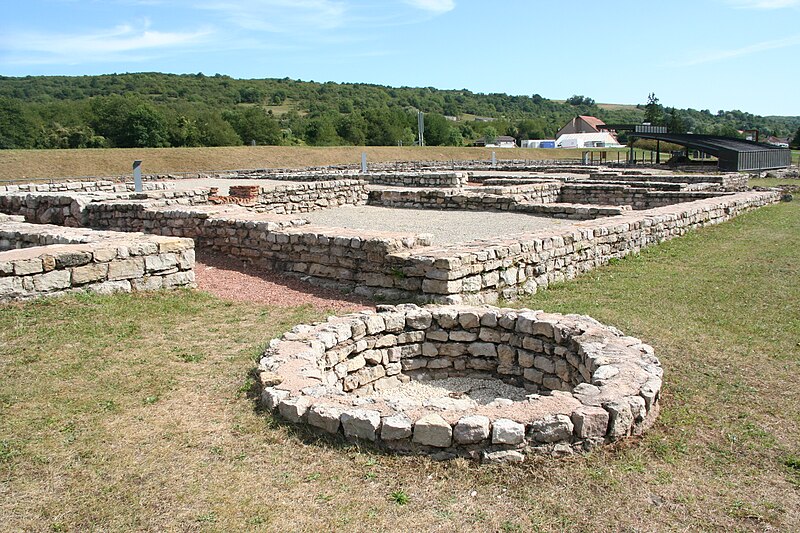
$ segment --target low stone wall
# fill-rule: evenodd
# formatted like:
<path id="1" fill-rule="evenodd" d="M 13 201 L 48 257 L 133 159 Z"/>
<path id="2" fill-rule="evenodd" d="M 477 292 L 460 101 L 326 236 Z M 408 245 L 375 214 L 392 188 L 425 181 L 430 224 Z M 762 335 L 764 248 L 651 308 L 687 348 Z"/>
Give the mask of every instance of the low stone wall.
<path id="1" fill-rule="evenodd" d="M 106 202 L 121 198 L 126 198 L 142 202 L 146 201 L 151 205 L 192 205 L 196 203 L 203 204 L 208 202 L 207 191 L 199 189 L 182 191 L 156 191 L 144 193 L 87 193 L 83 191 L 72 193 L 27 193 L 21 192 L 0 194 L 0 213 L 24 216 L 27 222 L 41 224 L 55 224 L 70 227 L 80 227 L 90 225 L 86 217 L 86 207 L 95 203 Z"/>
<path id="2" fill-rule="evenodd" d="M 110 180 L 100 180 L 96 181 L 77 181 L 53 183 L 26 183 L 0 186 L 0 194 L 7 193 L 24 193 L 31 192 L 46 193 L 67 192 L 73 193 L 82 192 L 134 192 L 135 188 L 133 183 L 122 183 Z M 154 182 L 143 183 L 143 191 L 168 190 L 172 184 Z"/>
<path id="3" fill-rule="evenodd" d="M 606 182 L 611 181 L 621 181 L 644 182 L 651 181 L 669 183 L 679 183 L 694 184 L 709 183 L 717 185 L 721 190 L 730 191 L 742 191 L 747 189 L 748 183 L 748 175 L 743 173 L 721 174 L 686 174 L 682 175 L 668 174 L 664 174 L 648 175 L 644 173 L 636 173 L 596 172 L 589 175 L 589 179 Z"/>
<path id="4" fill-rule="evenodd" d="M 258 212 L 268 212 L 278 214 L 293 214 L 346 205 L 364 205 L 367 201 L 368 195 L 366 182 L 359 180 L 329 180 L 280 186 L 273 189 L 261 191 L 255 204 L 251 205 L 252 209 Z"/>
<path id="5" fill-rule="evenodd" d="M 420 307 L 405 305 L 380 308 L 381 312 L 353 314 L 313 326 L 299 325 L 280 339 L 273 340 L 259 363 L 262 404 L 291 422 L 308 424 L 324 431 L 362 439 L 398 452 L 432 454 L 441 459 L 459 456 L 490 461 L 523 461 L 526 453 L 571 454 L 644 432 L 657 417 L 663 372 L 651 347 L 587 317 L 485 307 Z M 468 391 L 437 398 L 413 396 L 402 389 L 417 380 L 432 385 L 452 377 L 468 377 L 491 389 L 493 381 L 510 385 L 517 398 L 494 397 L 482 402 L 471 397 Z"/>
<path id="6" fill-rule="evenodd" d="M 56 226 L 28 224 L 12 218 L 0 219 L 0 248 L 7 251 L 0 251 L 0 302 L 29 299 L 81 291 L 101 293 L 144 291 L 194 286 L 194 242 L 187 239 L 93 231 L 84 229 L 73 229 Z"/>
<path id="7" fill-rule="evenodd" d="M 432 172 L 414 173 L 395 172 L 391 173 L 370 173 L 360 175 L 361 179 L 365 180 L 372 184 L 402 187 L 427 187 L 450 188 L 460 188 L 466 186 L 469 180 L 469 174 L 465 172 L 440 172 L 436 173 Z"/>
<path id="8" fill-rule="evenodd" d="M 655 191 L 647 188 L 608 184 L 580 184 L 564 183 L 560 190 L 558 202 L 606 205 L 629 205 L 635 210 L 642 210 L 720 196 L 719 192 L 671 191 Z"/>
<path id="9" fill-rule="evenodd" d="M 516 205 L 522 203 L 552 203 L 558 199 L 561 187 L 560 183 L 549 182 L 538 184 L 510 187 L 480 187 L 454 190 L 446 189 L 399 189 L 370 191 L 369 204 L 387 207 L 409 208 L 507 211 L 513 210 Z"/>
<path id="10" fill-rule="evenodd" d="M 726 221 L 744 212 L 779 201 L 780 193 L 775 191 L 739 193 L 642 211 L 632 211 L 623 215 L 576 223 L 571 229 L 555 232 L 543 232 L 509 238 L 499 238 L 492 242 L 480 241 L 392 254 L 387 263 L 394 275 L 385 277 L 382 285 L 366 282 L 355 288 L 356 293 L 367 297 L 452 304 L 465 303 L 495 303 L 500 297 L 511 300 L 526 294 L 531 294 L 551 283 L 573 278 L 608 262 L 686 233 L 693 229 Z"/>

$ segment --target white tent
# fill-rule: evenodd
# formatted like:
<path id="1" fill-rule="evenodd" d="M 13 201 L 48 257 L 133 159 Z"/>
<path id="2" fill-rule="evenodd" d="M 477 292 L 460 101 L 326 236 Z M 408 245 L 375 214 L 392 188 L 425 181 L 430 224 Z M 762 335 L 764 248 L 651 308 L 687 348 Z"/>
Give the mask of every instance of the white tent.
<path id="1" fill-rule="evenodd" d="M 614 136 L 607 132 L 600 132 L 596 133 L 573 133 L 563 134 L 556 140 L 556 148 L 582 148 L 605 147 L 618 147 L 622 146 Z"/>

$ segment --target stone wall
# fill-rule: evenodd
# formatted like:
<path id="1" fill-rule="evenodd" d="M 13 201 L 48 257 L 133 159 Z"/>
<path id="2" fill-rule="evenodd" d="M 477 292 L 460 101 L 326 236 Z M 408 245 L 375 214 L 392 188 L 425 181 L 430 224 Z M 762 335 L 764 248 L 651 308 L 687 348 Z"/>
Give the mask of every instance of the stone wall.
<path id="1" fill-rule="evenodd" d="M 24 193 L 31 192 L 46 193 L 67 192 L 73 193 L 82 192 L 134 192 L 134 183 L 122 183 L 110 180 L 98 180 L 96 181 L 79 181 L 52 183 L 27 183 L 12 185 L 4 185 L 0 186 L 0 194 L 5 193 Z M 147 191 L 166 190 L 170 188 L 170 184 L 154 182 L 143 183 L 143 190 Z"/>
<path id="2" fill-rule="evenodd" d="M 720 174 L 686 174 L 682 175 L 670 174 L 659 174 L 649 175 L 642 173 L 595 172 L 589 175 L 589 179 L 606 182 L 611 181 L 624 181 L 643 182 L 652 181 L 670 183 L 681 183 L 694 184 L 709 183 L 717 185 L 721 190 L 732 191 L 742 191 L 747 189 L 748 183 L 748 175 L 742 173 Z"/>
<path id="3" fill-rule="evenodd" d="M 330 180 L 307 183 L 301 183 L 277 187 L 273 189 L 261 191 L 255 204 L 251 205 L 252 209 L 258 212 L 267 212 L 279 214 L 293 214 L 346 205 L 362 205 L 366 203 L 368 197 L 366 182 L 359 180 Z"/>
<path id="4" fill-rule="evenodd" d="M 520 203 L 551 203 L 557 201 L 561 187 L 561 183 L 547 182 L 548 183 L 508 187 L 484 187 L 453 190 L 447 189 L 399 189 L 370 191 L 369 201 L 370 205 L 378 205 L 386 207 L 436 209 L 485 210 L 507 211 L 512 210 Z"/>
<path id="5" fill-rule="evenodd" d="M 642 210 L 720 196 L 724 193 L 712 192 L 678 191 L 656 191 L 648 188 L 609 184 L 579 184 L 565 183 L 561 188 L 558 201 L 565 203 L 592 204 L 611 206 L 612 205 L 629 205 L 635 210 Z"/>
<path id="6" fill-rule="evenodd" d="M 411 173 L 405 172 L 377 173 L 362 174 L 360 177 L 372 184 L 401 187 L 427 187 L 450 188 L 460 188 L 466 186 L 469 180 L 469 173 L 463 172 L 421 172 Z"/>
<path id="7" fill-rule="evenodd" d="M 86 217 L 86 208 L 90 205 L 122 198 L 126 198 L 142 202 L 148 201 L 148 205 L 192 205 L 196 203 L 202 204 L 208 201 L 207 191 L 201 189 L 196 190 L 176 191 L 167 190 L 141 193 L 87 193 L 83 191 L 72 193 L 28 193 L 20 192 L 0 194 L 0 213 L 23 216 L 27 222 L 41 224 L 54 224 L 72 227 L 80 227 L 90 225 Z"/>
<path id="8" fill-rule="evenodd" d="M 28 224 L 15 219 L 0 220 L 0 247 L 7 249 L 0 252 L 0 302 L 29 299 L 81 291 L 101 293 L 144 291 L 194 286 L 194 245 L 193 240 L 133 234 L 125 234 L 65 228 L 58 226 Z"/>
<path id="9" fill-rule="evenodd" d="M 366 440 L 396 451 L 435 454 L 439 459 L 459 456 L 490 461 L 523 461 L 526 453 L 570 454 L 641 433 L 652 424 L 658 414 L 662 371 L 651 347 L 587 317 L 484 307 L 420 307 L 405 305 L 381 307 L 379 313 L 357 313 L 312 326 L 299 325 L 280 339 L 273 340 L 259 363 L 262 403 L 291 422 L 308 424 L 324 431 Z M 416 380 L 431 383 L 456 376 L 467 376 L 489 384 L 500 381 L 518 388 L 522 396 L 515 399 L 500 397 L 483 404 L 464 394 L 439 398 L 391 395 L 391 391 Z"/>
<path id="10" fill-rule="evenodd" d="M 531 294 L 551 283 L 573 278 L 608 262 L 686 233 L 696 228 L 723 222 L 747 211 L 780 201 L 780 193 L 775 191 L 739 193 L 642 211 L 631 211 L 623 215 L 577 223 L 568 230 L 535 234 L 507 239 L 499 238 L 495 242 L 477 241 L 390 255 L 388 265 L 394 275 L 383 278 L 384 284 L 378 285 L 365 281 L 355 289 L 357 293 L 368 297 L 412 301 L 431 301 L 439 303 L 495 303 L 500 297 L 512 300 L 522 295 Z"/>

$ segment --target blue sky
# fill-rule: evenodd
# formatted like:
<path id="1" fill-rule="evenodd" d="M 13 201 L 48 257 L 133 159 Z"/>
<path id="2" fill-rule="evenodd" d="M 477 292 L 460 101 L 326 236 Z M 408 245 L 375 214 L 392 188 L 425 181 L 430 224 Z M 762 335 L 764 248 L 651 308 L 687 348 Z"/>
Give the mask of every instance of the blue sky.
<path id="1" fill-rule="evenodd" d="M 3 0 L 4 15 L 0 23 L 0 74 L 8 76 L 43 75 L 72 75 L 151 71 L 186 73 L 225 74 L 238 78 L 289 78 L 319 81 L 362 82 L 396 86 L 417 86 L 530 95 L 536 93 L 548 98 L 563 99 L 577 93 L 610 103 L 644 103 L 649 93 L 654 91 L 664 105 L 702 109 L 739 109 L 757 114 L 800 115 L 800 0 L 707 0 L 658 2 L 621 0 L 615 2 L 539 0 L 493 2 L 470 0 Z"/>

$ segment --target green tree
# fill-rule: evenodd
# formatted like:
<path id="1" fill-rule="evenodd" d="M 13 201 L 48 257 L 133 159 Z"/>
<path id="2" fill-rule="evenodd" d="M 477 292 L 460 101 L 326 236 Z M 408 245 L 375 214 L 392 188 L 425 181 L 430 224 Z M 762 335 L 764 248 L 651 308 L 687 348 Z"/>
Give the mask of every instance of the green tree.
<path id="1" fill-rule="evenodd" d="M 486 144 L 495 144 L 498 134 L 497 130 L 493 126 L 489 126 L 484 129 L 484 137 Z"/>
<path id="2" fill-rule="evenodd" d="M 123 122 L 123 130 L 120 136 L 120 147 L 164 147 L 169 146 L 168 133 L 165 116 L 159 111 L 152 107 L 145 104 L 139 104 L 128 113 Z"/>
<path id="3" fill-rule="evenodd" d="M 335 126 L 333 120 L 326 115 L 311 119 L 307 125 L 305 131 L 305 139 L 308 144 L 319 146 L 332 146 L 341 144 L 341 138 L 339 137 Z"/>
<path id="4" fill-rule="evenodd" d="M 25 148 L 31 148 L 34 144 L 35 133 L 36 129 L 19 102 L 5 98 L 0 98 L 0 149 Z"/>
<path id="5" fill-rule="evenodd" d="M 645 111 L 644 122 L 654 125 L 663 125 L 663 107 L 659 104 L 659 100 L 653 92 L 648 95 L 648 102 L 645 107 Z"/>
<path id="6" fill-rule="evenodd" d="M 282 141 L 283 137 L 280 126 L 276 120 L 261 109 L 256 107 L 252 107 L 243 111 L 239 110 L 226 112 L 223 116 L 231 125 L 240 138 L 247 144 L 253 141 L 260 145 L 280 145 Z"/>
<path id="7" fill-rule="evenodd" d="M 793 148 L 800 149 L 800 128 L 799 126 L 791 142 L 791 145 Z"/>

